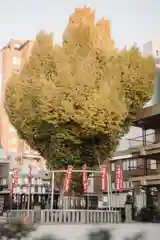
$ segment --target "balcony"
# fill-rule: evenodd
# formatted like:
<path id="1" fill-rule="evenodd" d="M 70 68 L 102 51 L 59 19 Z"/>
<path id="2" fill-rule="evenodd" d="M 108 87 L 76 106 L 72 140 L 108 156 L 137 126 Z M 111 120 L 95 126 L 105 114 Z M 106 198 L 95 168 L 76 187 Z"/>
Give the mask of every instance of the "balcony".
<path id="1" fill-rule="evenodd" d="M 147 134 L 144 136 L 140 136 L 130 139 L 128 139 L 129 143 L 129 147 L 128 149 L 116 152 L 114 156 L 113 155 L 113 160 L 122 159 L 127 159 L 145 158 L 143 157 L 150 159 L 160 159 L 160 132 L 159 130 L 158 134 L 152 133 Z"/>
<path id="2" fill-rule="evenodd" d="M 127 177 L 127 179 L 131 177 L 133 177 L 144 176 L 146 173 L 147 171 L 147 175 L 153 175 L 158 174 L 160 173 L 158 169 L 159 168 L 153 169 L 152 170 L 150 164 L 146 164 L 148 165 L 146 170 L 145 167 L 147 167 L 143 164 L 139 165 L 137 168 L 133 169 L 129 169 L 128 171 L 124 171 L 124 175 L 126 179 Z"/>
<path id="3" fill-rule="evenodd" d="M 145 134 L 143 137 L 143 135 L 132 138 L 128 138 L 129 145 L 129 149 L 136 148 L 138 148 L 154 144 L 156 143 L 155 140 L 155 133 L 147 133 L 149 134 Z"/>
<path id="4" fill-rule="evenodd" d="M 157 129 L 159 128 L 160 114 L 160 104 L 156 104 L 156 105 L 151 106 L 140 109 L 137 113 L 136 120 L 134 123 L 134 126 L 141 127 L 139 128 L 146 129 Z"/>

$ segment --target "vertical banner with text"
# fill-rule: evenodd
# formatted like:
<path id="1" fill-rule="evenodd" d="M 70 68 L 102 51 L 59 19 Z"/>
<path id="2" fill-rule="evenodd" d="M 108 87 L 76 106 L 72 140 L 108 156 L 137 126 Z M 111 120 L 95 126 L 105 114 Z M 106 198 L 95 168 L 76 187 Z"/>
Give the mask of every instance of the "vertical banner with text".
<path id="1" fill-rule="evenodd" d="M 86 166 L 85 164 L 82 168 L 82 176 L 83 184 L 83 188 L 85 193 L 88 192 L 88 180 L 87 175 Z"/>
<path id="2" fill-rule="evenodd" d="M 64 183 L 64 192 L 66 192 L 66 194 L 69 190 L 70 182 L 71 180 L 73 167 L 72 166 L 68 166 L 67 172 Z"/>
<path id="3" fill-rule="evenodd" d="M 107 166 L 106 165 L 102 165 L 101 168 L 101 181 L 102 191 L 105 192 L 107 191 L 107 179 L 108 181 L 107 176 Z"/>
<path id="4" fill-rule="evenodd" d="M 19 180 L 19 172 L 17 167 L 14 171 L 14 184 L 17 185 Z"/>
<path id="5" fill-rule="evenodd" d="M 116 187 L 117 191 L 122 192 L 123 192 L 123 171 L 121 167 L 119 165 L 116 170 Z"/>

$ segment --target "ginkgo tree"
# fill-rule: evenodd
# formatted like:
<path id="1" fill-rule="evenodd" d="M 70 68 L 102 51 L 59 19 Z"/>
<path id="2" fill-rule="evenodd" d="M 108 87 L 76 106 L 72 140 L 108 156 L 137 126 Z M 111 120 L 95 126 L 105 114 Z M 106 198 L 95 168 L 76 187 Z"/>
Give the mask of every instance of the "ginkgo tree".
<path id="1" fill-rule="evenodd" d="M 41 155 L 46 159 L 49 168 L 59 169 L 64 168 L 70 164 L 79 169 L 84 163 L 91 167 L 96 167 L 105 161 L 115 150 L 122 136 L 127 133 L 136 115 L 137 110 L 143 106 L 151 97 L 152 93 L 155 70 L 154 60 L 150 57 L 143 57 L 136 47 L 126 48 L 121 51 L 116 50 L 110 35 L 110 26 L 109 21 L 102 19 L 96 23 L 94 13 L 88 8 L 76 9 L 71 16 L 63 36 L 62 44 L 56 45 L 53 40 L 52 35 L 41 31 L 37 36 L 30 57 L 19 74 L 14 75 L 7 81 L 5 92 L 5 108 L 11 122 L 16 129 L 20 137 L 26 141 L 33 149 L 38 150 Z"/>

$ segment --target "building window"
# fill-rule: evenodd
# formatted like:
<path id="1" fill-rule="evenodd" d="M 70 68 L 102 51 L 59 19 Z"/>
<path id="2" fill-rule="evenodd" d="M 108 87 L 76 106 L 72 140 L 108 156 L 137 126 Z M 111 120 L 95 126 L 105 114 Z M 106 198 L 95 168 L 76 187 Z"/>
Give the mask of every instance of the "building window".
<path id="1" fill-rule="evenodd" d="M 156 169 L 157 168 L 157 164 L 155 159 L 151 159 L 150 162 L 150 169 Z"/>
<path id="2" fill-rule="evenodd" d="M 3 179 L 5 178 L 1 179 L 1 184 L 3 185 L 7 185 L 7 179 Z"/>
<path id="3" fill-rule="evenodd" d="M 11 144 L 17 145 L 17 137 L 14 136 L 10 136 L 8 140 L 8 143 Z"/>
<path id="4" fill-rule="evenodd" d="M 9 147 L 8 152 L 13 153 L 17 152 L 17 148 L 10 148 Z"/>
<path id="5" fill-rule="evenodd" d="M 129 170 L 129 160 L 124 160 L 122 164 L 123 171 L 124 170 L 126 170 L 124 171 Z"/>
<path id="6" fill-rule="evenodd" d="M 111 170 L 112 172 L 115 171 L 115 163 L 111 163 Z"/>
<path id="7" fill-rule="evenodd" d="M 131 170 L 138 168 L 137 167 L 137 159 L 134 159 L 130 160 L 130 166 L 129 166 Z"/>
<path id="8" fill-rule="evenodd" d="M 132 170 L 137 168 L 137 159 L 134 159 L 130 160 L 124 160 L 122 166 L 123 164 L 123 170 L 127 171 L 128 170 Z"/>
<path id="9" fill-rule="evenodd" d="M 21 63 L 21 58 L 17 56 L 13 56 L 12 61 L 14 65 L 20 65 Z"/>

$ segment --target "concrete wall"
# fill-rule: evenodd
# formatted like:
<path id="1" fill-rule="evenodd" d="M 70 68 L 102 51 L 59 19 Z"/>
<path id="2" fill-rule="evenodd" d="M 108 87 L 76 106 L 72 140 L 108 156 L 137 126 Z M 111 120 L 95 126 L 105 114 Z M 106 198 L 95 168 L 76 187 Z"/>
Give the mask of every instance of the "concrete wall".
<path id="1" fill-rule="evenodd" d="M 145 56 L 152 55 L 153 57 L 157 57 L 157 50 L 158 52 L 158 56 L 160 56 L 160 41 L 152 41 L 145 43 L 143 46 L 143 55 Z"/>
<path id="2" fill-rule="evenodd" d="M 143 55 L 145 56 L 152 55 L 152 41 L 148 42 L 143 45 Z"/>
<path id="3" fill-rule="evenodd" d="M 99 229 L 111 229 L 111 234 L 113 238 L 111 239 L 118 240 L 123 239 L 127 237 L 131 237 L 135 235 L 136 234 L 143 233 L 144 237 L 145 240 L 151 240 L 149 239 L 155 240 L 159 240 L 159 236 L 160 232 L 159 224 L 146 224 L 135 223 L 131 224 L 120 224 L 94 225 L 56 225 L 44 226 L 40 226 L 35 233 L 32 234 L 37 237 L 39 237 L 46 234 L 46 235 L 51 234 L 57 237 L 56 238 L 55 240 L 59 239 L 64 240 L 79 240 L 84 239 L 82 240 L 87 240 L 88 238 L 87 236 L 89 232 L 93 231 L 97 231 Z M 128 238 L 131 239 L 133 238 Z"/>

